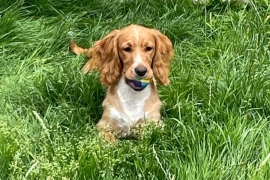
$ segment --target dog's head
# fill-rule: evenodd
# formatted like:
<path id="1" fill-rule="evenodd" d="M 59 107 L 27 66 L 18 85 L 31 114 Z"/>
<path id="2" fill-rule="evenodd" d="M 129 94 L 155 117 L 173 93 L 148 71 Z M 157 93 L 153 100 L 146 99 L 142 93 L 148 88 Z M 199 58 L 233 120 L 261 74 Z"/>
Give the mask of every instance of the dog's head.
<path id="1" fill-rule="evenodd" d="M 168 85 L 170 81 L 168 80 L 170 62 L 173 55 L 173 49 L 171 41 L 167 37 L 157 30 L 147 28 L 137 25 L 131 25 L 119 30 L 115 30 L 110 33 L 103 39 L 98 41 L 94 44 L 93 53 L 97 55 L 100 62 L 99 63 L 98 68 L 100 72 L 102 83 L 109 86 L 117 84 L 121 76 L 124 76 L 127 80 L 146 79 L 152 79 L 154 76 L 162 85 Z"/>

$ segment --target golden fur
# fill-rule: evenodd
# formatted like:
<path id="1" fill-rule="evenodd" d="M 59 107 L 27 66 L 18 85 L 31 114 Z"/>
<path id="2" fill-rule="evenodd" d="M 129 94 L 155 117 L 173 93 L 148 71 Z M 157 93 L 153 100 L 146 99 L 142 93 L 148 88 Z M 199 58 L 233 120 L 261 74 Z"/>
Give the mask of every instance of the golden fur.
<path id="1" fill-rule="evenodd" d="M 84 49 L 78 46 L 72 41 L 70 43 L 71 51 L 77 54 L 84 54 L 91 59 L 89 59 L 82 69 L 83 73 L 90 72 L 95 69 L 99 70 L 101 83 L 109 87 L 108 89 L 106 97 L 103 103 L 104 111 L 102 117 L 97 125 L 97 129 L 105 134 L 105 138 L 111 141 L 115 139 L 115 136 L 120 137 L 129 134 L 129 130 L 137 124 L 142 123 L 147 119 L 154 122 L 158 122 L 160 119 L 160 113 L 161 103 L 158 96 L 155 80 L 164 85 L 168 85 L 170 82 L 168 77 L 170 64 L 173 54 L 173 47 L 171 41 L 163 34 L 157 30 L 147 28 L 137 25 L 131 25 L 122 29 L 113 31 L 102 39 L 96 42 L 92 48 Z M 147 71 L 143 78 L 152 80 L 148 86 L 143 90 L 138 92 L 126 85 L 124 79 L 136 79 L 138 75 L 134 70 L 136 67 L 145 68 Z"/>

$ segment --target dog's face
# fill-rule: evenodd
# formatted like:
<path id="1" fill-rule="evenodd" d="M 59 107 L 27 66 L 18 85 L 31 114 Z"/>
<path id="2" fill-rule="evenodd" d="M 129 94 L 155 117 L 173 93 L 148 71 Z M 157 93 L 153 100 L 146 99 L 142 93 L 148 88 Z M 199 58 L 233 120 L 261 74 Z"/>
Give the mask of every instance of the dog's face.
<path id="1" fill-rule="evenodd" d="M 132 28 L 127 28 L 122 31 L 118 38 L 117 46 L 119 58 L 123 65 L 123 74 L 125 78 L 133 80 L 141 78 L 149 79 L 153 79 L 152 63 L 155 56 L 156 47 L 155 38 L 150 29 L 134 27 Z"/>
<path id="2" fill-rule="evenodd" d="M 152 79 L 154 76 L 161 84 L 166 85 L 170 84 L 168 79 L 170 62 L 173 55 L 173 50 L 171 41 L 167 37 L 157 30 L 151 29 L 136 25 L 131 25 L 119 30 L 114 30 L 101 40 L 97 41 L 91 51 L 93 53 L 92 58 L 89 62 L 97 65 L 100 72 L 102 83 L 109 86 L 117 84 L 122 75 L 126 77 L 124 78 L 131 80 L 142 79 Z M 91 70 L 87 64 L 84 68 L 85 71 Z"/>

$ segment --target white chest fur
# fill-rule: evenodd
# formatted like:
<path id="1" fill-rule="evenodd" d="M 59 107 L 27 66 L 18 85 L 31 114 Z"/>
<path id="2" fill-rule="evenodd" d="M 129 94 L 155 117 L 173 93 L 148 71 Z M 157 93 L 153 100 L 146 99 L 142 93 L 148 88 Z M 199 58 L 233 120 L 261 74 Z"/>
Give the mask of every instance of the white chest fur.
<path id="1" fill-rule="evenodd" d="M 119 126 L 125 128 L 125 127 L 129 127 L 135 124 L 141 119 L 147 118 L 147 112 L 144 112 L 144 106 L 146 101 L 149 97 L 151 93 L 151 87 L 149 84 L 144 90 L 140 91 L 135 91 L 128 86 L 125 81 L 122 77 L 117 88 L 117 92 L 120 102 L 122 106 L 122 111 L 120 111 L 112 107 L 110 108 L 110 112 L 111 118 L 115 119 L 118 123 Z"/>

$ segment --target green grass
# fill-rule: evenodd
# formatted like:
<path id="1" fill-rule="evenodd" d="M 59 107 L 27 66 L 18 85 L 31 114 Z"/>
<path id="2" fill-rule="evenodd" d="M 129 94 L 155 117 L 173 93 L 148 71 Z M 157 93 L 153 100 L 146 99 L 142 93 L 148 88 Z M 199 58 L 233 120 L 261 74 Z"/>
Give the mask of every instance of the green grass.
<path id="1" fill-rule="evenodd" d="M 195 6 L 191 0 L 157 0 L 153 1 L 119 0 L 106 1 L 96 0 L 68 1 L 24 0 L 12 1 L 0 0 L 0 147 L 0 179 L 139 179 L 270 179 L 270 15 L 270 6 L 267 0 L 259 0 L 237 6 L 232 3 L 222 3 L 217 0 Z M 115 144 L 108 144 L 98 137 L 93 127 L 101 117 L 102 109 L 101 105 L 106 89 L 99 82 L 97 74 L 83 75 L 80 70 L 85 61 L 83 56 L 76 57 L 69 51 L 68 42 L 72 37 L 81 45 L 88 47 L 115 28 L 120 28 L 132 23 L 140 24 L 153 28 L 159 29 L 173 41 L 176 53 L 171 70 L 171 84 L 167 87 L 159 87 L 161 99 L 163 103 L 162 115 L 165 123 L 164 127 L 146 127 L 145 135 L 136 140 L 120 140 Z"/>

